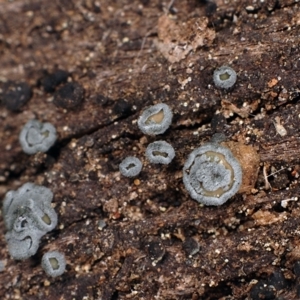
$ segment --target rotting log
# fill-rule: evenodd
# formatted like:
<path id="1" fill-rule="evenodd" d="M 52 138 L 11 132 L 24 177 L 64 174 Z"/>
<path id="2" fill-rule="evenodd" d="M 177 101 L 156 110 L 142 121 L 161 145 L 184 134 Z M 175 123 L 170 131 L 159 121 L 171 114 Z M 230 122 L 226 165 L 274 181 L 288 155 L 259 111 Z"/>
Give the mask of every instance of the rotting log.
<path id="1" fill-rule="evenodd" d="M 270 298 L 299 299 L 300 221 L 299 192 L 300 152 L 299 127 L 300 66 L 300 6 L 297 0 L 233 1 L 175 1 L 170 8 L 168 1 L 97 1 L 85 0 L 57 1 L 35 0 L 9 1 L 0 0 L 0 140 L 0 196 L 28 181 L 49 187 L 55 195 L 53 202 L 60 219 L 57 228 L 45 236 L 36 255 L 25 261 L 12 261 L 6 248 L 4 223 L 1 218 L 0 259 L 6 268 L 0 273 L 0 299 L 247 299 Z M 238 194 L 221 207 L 203 207 L 190 198 L 182 183 L 182 168 L 187 155 L 194 149 L 210 139 L 214 133 L 224 133 L 230 142 L 237 142 L 253 147 L 261 159 L 255 185 Z M 29 156 L 21 152 L 18 136 L 23 125 L 32 118 L 53 123 L 60 138 L 49 152 Z M 174 116 L 171 128 L 160 137 L 148 137 L 138 130 L 136 121 L 143 108 L 158 102 L 167 103 L 173 110 Z M 151 165 L 145 160 L 144 152 L 148 144 L 159 139 L 165 140 L 175 147 L 176 157 L 170 166 Z M 40 265 L 42 253 L 56 249 L 66 254 L 67 272 L 55 279 L 47 277 Z M 237 72 L 238 81 L 230 91 L 219 90 L 214 86 L 212 78 L 214 69 L 225 64 L 229 65 Z M 120 161 L 128 155 L 136 155 L 144 161 L 143 171 L 137 179 L 121 178 L 118 168 Z M 73 82 L 68 94 L 61 90 L 67 82 Z"/>

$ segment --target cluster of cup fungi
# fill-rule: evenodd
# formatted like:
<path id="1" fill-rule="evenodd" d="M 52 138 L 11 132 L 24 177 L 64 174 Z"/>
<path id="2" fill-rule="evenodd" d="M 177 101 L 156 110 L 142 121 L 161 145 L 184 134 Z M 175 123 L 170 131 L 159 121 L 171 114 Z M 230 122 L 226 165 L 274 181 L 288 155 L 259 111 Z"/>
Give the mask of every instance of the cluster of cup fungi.
<path id="1" fill-rule="evenodd" d="M 151 106 L 144 110 L 142 114 L 138 120 L 138 126 L 141 131 L 146 134 L 151 135 L 156 135 L 164 133 L 169 127 L 172 121 L 173 114 L 169 106 L 163 103 L 161 103 Z M 173 159 L 175 155 L 174 148 L 168 143 L 164 141 L 157 141 L 148 145 L 145 153 L 147 158 L 151 163 L 158 164 L 169 164 Z M 129 156 L 124 159 L 119 166 L 119 169 L 122 175 L 128 177 L 135 177 L 141 172 L 142 168 L 142 163 L 139 159 L 135 157 Z"/>
<path id="2" fill-rule="evenodd" d="M 7 232 L 5 236 L 11 257 L 18 260 L 26 259 L 36 254 L 42 236 L 54 229 L 57 224 L 57 214 L 51 206 L 53 194 L 49 188 L 31 183 L 26 183 L 16 191 L 7 192 L 3 204 L 3 215 Z M 212 141 L 192 151 L 183 167 L 183 183 L 192 198 L 206 205 L 220 205 L 224 203 L 238 191 L 242 181 L 242 173 L 240 165 L 229 149 L 219 144 L 219 141 L 212 139 Z M 25 124 L 19 136 L 20 145 L 26 154 L 32 155 L 38 152 L 47 152 L 54 144 L 57 137 L 55 127 L 49 123 L 42 123 L 37 120 L 30 120 Z M 138 127 L 146 135 L 157 135 L 162 134 L 168 129 L 172 122 L 173 113 L 167 104 L 161 103 L 145 108 L 138 120 Z M 148 144 L 145 154 L 150 163 L 157 164 L 169 164 L 175 156 L 175 149 L 168 143 L 161 140 Z M 64 255 L 57 251 L 49 251 L 43 255 L 41 264 L 47 275 L 54 277 L 59 276 L 65 272 L 66 262 Z M 227 89 L 232 87 L 236 80 L 236 73 L 232 68 L 224 66 L 215 70 L 213 77 L 214 82 L 217 87 Z M 119 166 L 120 173 L 127 177 L 135 177 L 142 171 L 142 163 L 137 157 L 129 156 L 123 160 Z"/>
<path id="3" fill-rule="evenodd" d="M 201 146 L 190 153 L 183 167 L 183 182 L 187 191 L 194 200 L 206 205 L 222 205 L 238 191 L 242 182 L 242 170 L 240 164 L 229 149 L 221 145 L 219 139 L 212 139 L 212 141 Z M 150 135 L 156 135 L 164 133 L 169 127 L 172 121 L 172 112 L 168 105 L 163 103 L 159 103 L 144 110 L 138 120 L 138 127 L 144 133 Z M 148 145 L 145 154 L 150 163 L 169 164 L 175 156 L 174 148 L 168 143 L 164 141 L 157 141 Z M 227 66 L 223 66 L 214 71 L 213 79 L 216 86 L 220 88 L 230 88 L 235 84 L 237 76 L 235 71 L 231 68 Z M 121 174 L 127 177 L 133 177 L 138 175 L 142 169 L 142 163 L 138 158 L 130 156 L 124 159 L 121 163 L 119 167 Z"/>
<path id="4" fill-rule="evenodd" d="M 35 255 L 39 247 L 40 239 L 47 233 L 55 228 L 57 224 L 57 215 L 55 211 L 51 206 L 53 194 L 49 188 L 28 182 L 23 185 L 16 191 L 8 191 L 4 199 L 3 206 L 3 212 L 4 220 L 7 231 L 5 236 L 8 246 L 9 253 L 13 259 L 19 260 L 23 260 Z M 38 152 L 47 152 L 54 144 L 57 137 L 55 127 L 49 123 L 42 123 L 37 120 L 29 120 L 22 129 L 19 136 L 19 141 L 23 151 L 27 154 L 32 155 Z M 51 251 L 44 254 L 41 265 L 47 275 L 54 277 L 61 275 L 65 270 L 66 266 L 66 262 L 63 254 L 57 251 Z"/>

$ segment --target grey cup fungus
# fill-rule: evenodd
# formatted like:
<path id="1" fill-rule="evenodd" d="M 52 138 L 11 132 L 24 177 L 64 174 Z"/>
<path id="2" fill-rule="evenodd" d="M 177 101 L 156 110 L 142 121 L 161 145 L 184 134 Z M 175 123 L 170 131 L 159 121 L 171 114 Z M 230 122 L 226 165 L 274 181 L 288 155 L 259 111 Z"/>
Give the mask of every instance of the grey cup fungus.
<path id="1" fill-rule="evenodd" d="M 138 122 L 138 126 L 143 133 L 145 134 L 152 135 L 156 135 L 164 133 L 169 127 L 172 121 L 173 114 L 169 106 L 163 103 L 159 103 L 144 110 L 141 116 L 139 117 Z"/>
<path id="2" fill-rule="evenodd" d="M 7 231 L 5 237 L 8 244 L 8 249 L 11 256 L 15 259 L 24 259 L 28 258 L 36 253 L 38 249 L 41 237 L 50 231 L 54 229 L 57 224 L 57 214 L 51 206 L 51 202 L 53 197 L 51 190 L 45 187 L 35 185 L 32 183 L 26 183 L 16 191 L 9 191 L 4 198 L 3 207 L 3 213 L 4 221 Z"/>
<path id="3" fill-rule="evenodd" d="M 138 175 L 141 172 L 142 168 L 142 162 L 137 158 L 132 156 L 128 156 L 130 157 L 127 157 L 120 163 L 119 168 L 121 174 L 126 177 L 134 177 Z"/>
<path id="4" fill-rule="evenodd" d="M 216 143 L 208 143 L 191 152 L 183 168 L 183 180 L 185 187 L 192 198 L 206 205 L 221 205 L 238 192 L 239 189 L 242 182 L 242 168 L 229 149 Z"/>
<path id="5" fill-rule="evenodd" d="M 22 148 L 25 153 L 30 155 L 34 154 L 38 152 L 44 152 L 48 151 L 51 146 L 55 143 L 57 137 L 56 134 L 56 130 L 52 124 L 48 123 L 42 123 L 37 120 L 29 120 L 22 129 L 19 138 L 20 143 Z"/>
<path id="6" fill-rule="evenodd" d="M 156 141 L 150 144 L 149 144 L 146 150 L 146 156 L 151 163 L 158 164 L 168 164 L 172 161 L 175 156 L 175 152 L 173 147 L 168 143 L 164 141 Z"/>
<path id="7" fill-rule="evenodd" d="M 235 71 L 230 67 L 226 66 L 222 66 L 214 71 L 213 77 L 214 83 L 217 87 L 227 89 L 232 87 L 235 83 L 237 79 L 237 75 Z"/>
<path id="8" fill-rule="evenodd" d="M 55 277 L 62 275 L 64 272 L 66 268 L 66 262 L 65 258 L 63 254 L 57 251 L 51 251 L 46 253 L 45 253 L 42 258 L 42 262 L 41 263 L 42 267 L 48 276 Z"/>

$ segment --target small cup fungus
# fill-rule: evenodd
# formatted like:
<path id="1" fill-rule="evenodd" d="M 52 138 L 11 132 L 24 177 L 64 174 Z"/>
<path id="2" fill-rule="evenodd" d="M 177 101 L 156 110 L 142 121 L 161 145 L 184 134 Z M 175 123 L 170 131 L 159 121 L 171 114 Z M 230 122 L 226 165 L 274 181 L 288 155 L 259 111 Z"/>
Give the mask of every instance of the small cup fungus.
<path id="1" fill-rule="evenodd" d="M 221 205 L 224 203 L 235 194 L 237 193 L 242 182 L 242 170 L 240 164 L 234 157 L 229 149 L 216 143 L 208 143 L 191 152 L 183 168 L 183 181 L 186 188 L 192 198 L 206 205 Z"/>
<path id="2" fill-rule="evenodd" d="M 29 120 L 22 129 L 19 138 L 20 143 L 22 148 L 24 152 L 31 155 L 40 152 L 44 152 L 48 151 L 51 146 L 55 143 L 57 137 L 56 134 L 56 130 L 52 124 L 48 123 L 42 123 L 37 120 Z"/>
<path id="3" fill-rule="evenodd" d="M 158 164 L 168 164 L 172 161 L 175 156 L 175 152 L 173 147 L 168 143 L 164 141 L 157 141 L 148 145 L 147 149 L 146 150 L 146 156 L 151 163 Z"/>
<path id="4" fill-rule="evenodd" d="M 3 212 L 4 222 L 8 231 L 5 236 L 11 256 L 15 259 L 25 259 L 35 254 L 38 249 L 39 243 L 42 236 L 53 229 L 54 229 L 57 223 L 57 214 L 51 206 L 51 202 L 53 197 L 52 191 L 47 188 L 42 186 L 38 186 L 31 183 L 26 183 L 16 191 L 9 191 L 6 195 L 3 204 Z"/>
<path id="5" fill-rule="evenodd" d="M 237 75 L 235 71 L 230 67 L 226 66 L 222 66 L 214 71 L 213 77 L 214 83 L 217 87 L 227 89 L 231 88 L 235 83 L 237 78 Z"/>
<path id="6" fill-rule="evenodd" d="M 64 273 L 66 266 L 66 262 L 65 258 L 63 254 L 57 251 L 49 251 L 51 252 L 47 252 L 43 255 L 41 264 L 46 274 L 52 277 L 56 277 L 61 275 Z"/>
<path id="7" fill-rule="evenodd" d="M 119 168 L 120 171 L 123 176 L 128 177 L 134 177 L 138 175 L 141 172 L 142 168 L 142 162 L 137 158 L 132 156 L 128 156 L 130 157 L 127 157 L 120 163 Z"/>
<path id="8" fill-rule="evenodd" d="M 143 133 L 145 134 L 152 135 L 156 135 L 164 133 L 169 127 L 172 121 L 172 117 L 173 115 L 171 110 L 168 105 L 167 105 L 163 103 L 159 103 L 144 110 L 141 116 L 139 117 L 138 122 L 138 126 Z"/>
<path id="9" fill-rule="evenodd" d="M 10 254 L 13 259 L 21 260 L 26 259 L 36 254 L 37 251 L 39 246 L 40 240 L 43 234 L 40 232 L 36 230 L 31 230 L 33 231 L 27 231 L 26 237 L 24 234 L 24 238 L 16 238 L 12 237 L 13 233 L 8 232 L 5 236 L 6 239 L 8 244 L 8 250 Z"/>

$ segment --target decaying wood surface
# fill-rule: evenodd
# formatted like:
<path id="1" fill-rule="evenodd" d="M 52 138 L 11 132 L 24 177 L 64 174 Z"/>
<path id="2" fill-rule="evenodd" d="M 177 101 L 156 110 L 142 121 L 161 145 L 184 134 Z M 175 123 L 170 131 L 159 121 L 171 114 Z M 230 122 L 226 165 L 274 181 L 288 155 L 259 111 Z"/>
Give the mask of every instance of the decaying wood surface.
<path id="1" fill-rule="evenodd" d="M 300 299 L 300 207 L 298 203 L 300 162 L 300 104 L 300 4 L 295 0 L 253 0 L 176 1 L 142 0 L 99 1 L 85 0 L 34 0 L 8 1 L 0 0 L 0 182 L 0 195 L 2 200 L 7 190 L 16 189 L 28 181 L 49 187 L 54 193 L 54 205 L 59 217 L 58 227 L 43 238 L 38 253 L 26 261 L 12 261 L 6 248 L 4 223 L 1 217 L 0 260 L 5 266 L 0 275 L 0 299 L 288 299 Z M 190 198 L 182 183 L 182 169 L 185 159 L 192 150 L 210 139 L 214 133 L 224 133 L 228 141 L 248 145 L 259 156 L 260 164 L 255 168 L 245 168 L 244 175 L 256 180 L 221 207 L 203 207 Z M 18 140 L 19 131 L 27 121 L 34 118 L 52 123 L 58 130 L 59 140 L 48 153 L 29 156 L 22 153 Z M 139 131 L 136 121 L 143 108 L 158 102 L 165 102 L 172 108 L 174 116 L 171 128 L 160 137 L 148 137 Z M 169 166 L 150 165 L 143 154 L 150 141 L 167 140 L 176 149 L 176 157 Z M 56 279 L 48 278 L 40 266 L 41 255 L 51 248 L 63 252 L 67 260 L 67 271 Z M 213 83 L 212 76 L 214 69 L 225 64 L 231 66 L 238 74 L 237 84 L 229 91 L 218 90 Z M 144 161 L 143 171 L 137 179 L 123 178 L 118 171 L 119 162 L 128 155 L 135 155 Z M 67 80 L 77 92 L 65 95 L 62 90 Z"/>

